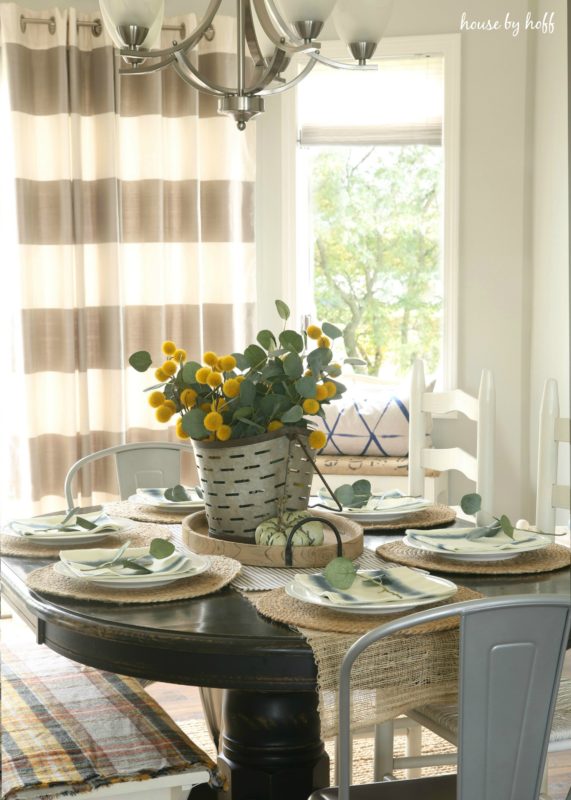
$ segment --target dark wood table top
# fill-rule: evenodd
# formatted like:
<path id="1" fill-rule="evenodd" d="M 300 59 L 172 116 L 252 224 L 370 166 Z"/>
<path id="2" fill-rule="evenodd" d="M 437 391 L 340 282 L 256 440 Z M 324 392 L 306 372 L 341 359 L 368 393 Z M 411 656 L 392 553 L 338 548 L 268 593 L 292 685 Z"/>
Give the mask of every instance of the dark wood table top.
<path id="1" fill-rule="evenodd" d="M 47 559 L 3 558 L 2 587 L 7 600 L 35 631 L 39 642 L 76 661 L 121 674 L 182 684 L 248 690 L 311 691 L 315 689 L 316 671 L 311 650 L 301 635 L 285 626 L 262 618 L 239 592 L 229 588 L 203 598 L 159 604 L 115 606 L 110 604 L 81 602 L 68 598 L 48 598 L 27 590 L 25 579 L 28 572 L 51 562 Z M 569 568 L 548 573 L 513 576 L 451 576 L 457 583 L 479 591 L 486 596 L 537 593 L 570 594 L 570 572 Z M 366 543 L 370 548 L 399 537 L 367 534 Z"/>

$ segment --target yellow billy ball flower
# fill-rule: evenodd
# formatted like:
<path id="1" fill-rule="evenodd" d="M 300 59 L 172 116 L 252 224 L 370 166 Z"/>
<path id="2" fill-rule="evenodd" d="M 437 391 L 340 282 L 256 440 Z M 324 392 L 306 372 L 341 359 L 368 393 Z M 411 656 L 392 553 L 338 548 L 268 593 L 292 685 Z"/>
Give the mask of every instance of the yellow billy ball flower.
<path id="1" fill-rule="evenodd" d="M 163 364 L 161 368 L 169 377 L 175 374 L 177 370 L 177 366 L 175 362 L 171 360 L 166 360 Z"/>
<path id="2" fill-rule="evenodd" d="M 168 356 L 172 356 L 176 351 L 176 346 L 174 342 L 168 340 L 162 343 L 162 352 Z"/>
<path id="3" fill-rule="evenodd" d="M 322 331 L 320 327 L 315 325 L 309 325 L 306 330 L 306 332 L 309 338 L 316 340 L 322 335 Z"/>
<path id="4" fill-rule="evenodd" d="M 279 420 L 273 420 L 271 421 L 270 421 L 267 427 L 267 432 L 272 432 L 278 430 L 283 427 L 283 423 Z"/>
<path id="5" fill-rule="evenodd" d="M 227 355 L 220 358 L 219 361 L 222 371 L 230 371 L 236 368 L 236 360 L 234 356 L 230 355 Z"/>
<path id="6" fill-rule="evenodd" d="M 227 404 L 225 399 L 223 398 L 216 398 L 211 404 L 211 410 L 216 411 L 223 411 Z"/>
<path id="7" fill-rule="evenodd" d="M 162 405 L 157 409 L 155 413 L 156 419 L 160 422 L 165 423 L 171 419 L 173 412 L 170 407 L 166 406 L 167 405 Z"/>
<path id="8" fill-rule="evenodd" d="M 326 336 L 321 335 L 317 340 L 318 347 L 323 348 L 329 348 L 331 343 L 330 339 Z"/>
<path id="9" fill-rule="evenodd" d="M 181 439 L 186 439 L 190 438 L 189 434 L 185 431 L 184 430 L 182 426 L 182 422 L 178 421 L 176 427 L 176 432 L 177 436 Z"/>
<path id="10" fill-rule="evenodd" d="M 174 362 L 181 363 L 187 360 L 187 354 L 185 350 L 183 349 L 176 349 L 173 355 Z"/>
<path id="11" fill-rule="evenodd" d="M 149 396 L 148 401 L 151 407 L 156 408 L 160 407 L 165 402 L 165 396 L 162 392 L 158 391 L 153 391 Z"/>
<path id="12" fill-rule="evenodd" d="M 328 398 L 332 398 L 336 395 L 337 391 L 336 385 L 331 381 L 327 381 L 323 384 L 326 389 Z"/>
<path id="13" fill-rule="evenodd" d="M 200 404 L 200 409 L 205 412 L 209 412 L 211 409 L 211 407 L 209 403 L 208 402 L 204 402 Z"/>
<path id="14" fill-rule="evenodd" d="M 213 432 L 218 430 L 223 424 L 223 418 L 221 414 L 215 411 L 213 411 L 205 415 L 204 421 L 204 425 L 207 430 Z"/>
<path id="15" fill-rule="evenodd" d="M 211 367 L 217 366 L 218 356 L 212 351 L 208 351 L 203 354 L 203 362 Z"/>
<path id="16" fill-rule="evenodd" d="M 236 378 L 236 380 L 239 382 L 237 383 L 241 383 L 246 379 L 244 375 L 238 375 Z"/>
<path id="17" fill-rule="evenodd" d="M 195 377 L 197 382 L 201 384 L 207 384 L 208 378 L 212 372 L 211 367 L 200 367 L 196 372 Z"/>
<path id="18" fill-rule="evenodd" d="M 172 400 L 168 399 L 166 400 L 165 400 L 163 405 L 170 409 L 173 413 L 177 412 L 176 411 L 176 406 L 175 404 Z"/>
<path id="19" fill-rule="evenodd" d="M 211 388 L 215 388 L 221 385 L 223 380 L 221 374 L 217 372 L 212 371 L 208 377 L 206 382 Z"/>
<path id="20" fill-rule="evenodd" d="M 328 392 L 327 388 L 323 385 L 318 385 L 316 388 L 316 393 L 315 397 L 317 401 L 321 401 L 327 398 L 328 398 Z"/>
<path id="21" fill-rule="evenodd" d="M 305 413 L 310 414 L 315 414 L 319 411 L 320 405 L 317 400 L 308 398 L 304 400 L 302 406 Z"/>
<path id="22" fill-rule="evenodd" d="M 197 395 L 196 391 L 190 388 L 182 390 L 180 397 L 181 404 L 187 407 L 192 407 L 196 401 Z"/>
<path id="23" fill-rule="evenodd" d="M 327 440 L 325 433 L 321 431 L 312 431 L 309 436 L 308 443 L 311 448 L 315 450 L 319 450 L 324 447 Z"/>
<path id="24" fill-rule="evenodd" d="M 229 378 L 224 382 L 223 387 L 223 391 L 227 398 L 232 398 L 238 396 L 240 389 L 240 383 L 237 379 Z"/>
<path id="25" fill-rule="evenodd" d="M 158 368 L 154 373 L 157 380 L 161 382 L 168 380 L 169 376 L 162 368 Z"/>
<path id="26" fill-rule="evenodd" d="M 226 441 L 230 439 L 232 434 L 232 429 L 229 425 L 223 424 L 216 430 L 216 436 L 218 440 L 222 441 Z"/>

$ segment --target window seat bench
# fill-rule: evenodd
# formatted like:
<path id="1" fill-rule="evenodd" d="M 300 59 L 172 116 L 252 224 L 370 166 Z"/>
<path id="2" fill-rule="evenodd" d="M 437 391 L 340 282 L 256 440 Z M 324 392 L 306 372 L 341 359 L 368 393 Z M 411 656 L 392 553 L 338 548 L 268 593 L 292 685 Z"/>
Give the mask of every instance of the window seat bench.
<path id="1" fill-rule="evenodd" d="M 185 735 L 171 718 L 145 691 L 136 679 L 85 667 L 58 655 L 43 646 L 4 644 L 2 648 L 2 799 L 26 800 L 84 795 L 95 800 L 135 799 L 147 800 L 184 800 L 193 786 L 207 783 L 216 767 L 213 761 Z"/>

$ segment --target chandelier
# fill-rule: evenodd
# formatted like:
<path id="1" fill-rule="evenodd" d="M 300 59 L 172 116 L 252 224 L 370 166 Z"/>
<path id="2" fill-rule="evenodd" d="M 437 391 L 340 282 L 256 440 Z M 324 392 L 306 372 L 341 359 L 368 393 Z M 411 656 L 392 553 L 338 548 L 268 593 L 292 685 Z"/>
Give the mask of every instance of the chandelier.
<path id="1" fill-rule="evenodd" d="M 164 12 L 164 0 L 100 0 L 101 15 L 108 32 L 128 67 L 120 69 L 120 74 L 141 75 L 172 67 L 182 79 L 199 91 L 218 97 L 218 112 L 235 118 L 239 130 L 244 130 L 248 121 L 264 111 L 264 97 L 287 91 L 305 78 L 318 62 L 339 69 L 376 69 L 366 63 L 373 55 L 384 31 L 394 0 L 236 0 L 237 35 L 236 40 L 236 76 L 233 86 L 219 85 L 200 72 L 191 57 L 191 51 L 196 48 L 202 38 L 212 36 L 214 19 L 223 0 L 210 0 L 202 19 L 188 37 L 166 49 L 152 49 L 160 34 Z M 338 34 L 347 44 L 355 63 L 336 61 L 321 54 L 317 38 L 330 14 Z M 285 73 L 294 58 L 304 58 L 307 62 L 296 72 L 286 78 Z"/>

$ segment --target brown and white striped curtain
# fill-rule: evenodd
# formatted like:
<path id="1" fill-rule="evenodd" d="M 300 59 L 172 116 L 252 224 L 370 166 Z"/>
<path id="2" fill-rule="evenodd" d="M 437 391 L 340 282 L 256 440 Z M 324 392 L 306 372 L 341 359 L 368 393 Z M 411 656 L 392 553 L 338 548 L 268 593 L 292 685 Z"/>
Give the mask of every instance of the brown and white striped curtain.
<path id="1" fill-rule="evenodd" d="M 241 134 L 231 120 L 218 115 L 212 98 L 198 94 L 170 70 L 145 77 L 118 76 L 120 62 L 108 37 L 78 23 L 93 21 L 96 15 L 77 14 L 74 9 L 37 12 L 3 2 L 0 6 L 0 41 L 2 48 L 2 194 L 14 197 L 14 214 L 4 215 L 3 247 L 9 274 L 9 310 L 13 324 L 11 386 L 20 388 L 3 454 L 8 466 L 8 507 L 19 499 L 34 513 L 63 506 L 63 481 L 68 468 L 84 454 L 127 441 L 173 438 L 173 432 L 156 422 L 141 390 L 153 380 L 134 372 L 126 363 L 130 352 L 146 348 L 159 360 L 161 342 L 168 337 L 198 359 L 206 348 L 223 354 L 241 348 L 252 338 L 255 295 L 254 231 L 255 127 Z M 198 62 L 220 79 L 233 60 L 234 19 L 218 18 L 213 41 L 202 43 Z M 112 465 L 88 475 L 82 489 L 81 502 L 100 502 L 112 488 Z M 45 24 L 28 23 L 22 31 L 21 16 L 55 20 L 54 32 Z M 193 16 L 166 20 L 164 24 L 195 26 Z M 180 35 L 163 32 L 163 48 Z"/>

